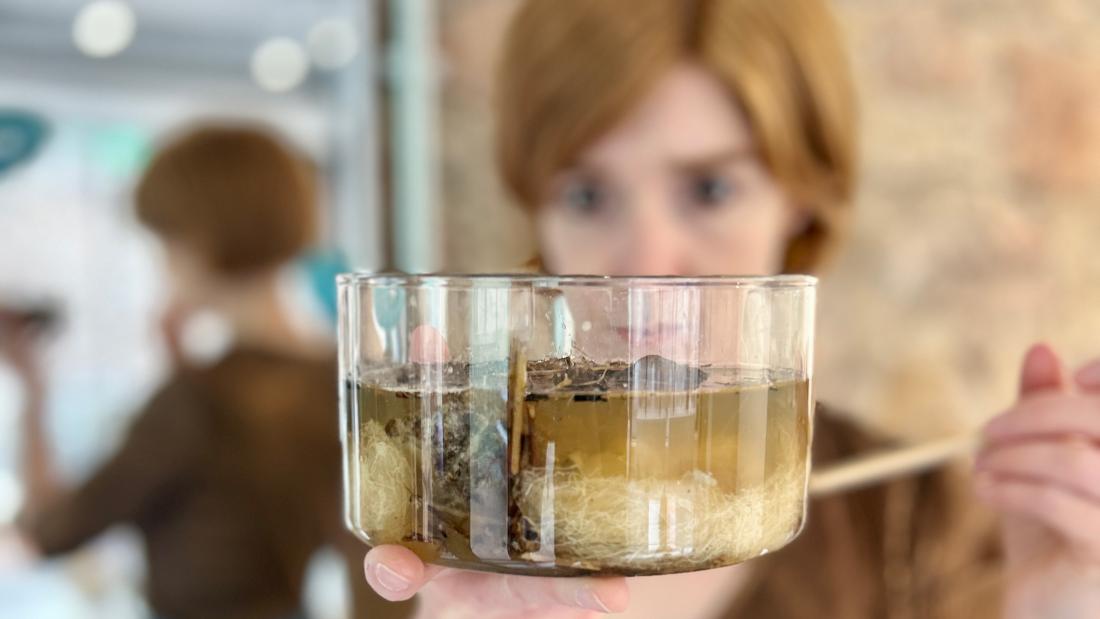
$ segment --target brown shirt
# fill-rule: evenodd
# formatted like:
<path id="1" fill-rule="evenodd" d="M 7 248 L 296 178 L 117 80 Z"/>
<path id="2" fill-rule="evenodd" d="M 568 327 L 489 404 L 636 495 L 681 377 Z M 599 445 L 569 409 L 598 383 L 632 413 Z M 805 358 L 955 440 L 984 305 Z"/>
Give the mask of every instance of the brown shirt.
<path id="1" fill-rule="evenodd" d="M 364 584 L 361 565 L 365 547 L 344 530 L 341 513 L 341 460 L 338 429 L 337 372 L 333 362 L 305 360 L 256 350 L 237 350 L 212 367 L 178 371 L 141 411 L 120 449 L 85 484 L 46 507 L 24 524 L 42 552 L 52 555 L 72 550 L 114 523 L 133 523 L 142 535 L 148 560 L 148 596 L 155 613 L 169 619 L 264 619 L 284 617 L 300 608 L 303 574 L 312 553 L 325 544 L 334 544 L 347 559 L 355 597 L 356 617 L 403 616 L 410 605 L 388 605 L 381 615 L 370 611 L 383 603 Z"/>

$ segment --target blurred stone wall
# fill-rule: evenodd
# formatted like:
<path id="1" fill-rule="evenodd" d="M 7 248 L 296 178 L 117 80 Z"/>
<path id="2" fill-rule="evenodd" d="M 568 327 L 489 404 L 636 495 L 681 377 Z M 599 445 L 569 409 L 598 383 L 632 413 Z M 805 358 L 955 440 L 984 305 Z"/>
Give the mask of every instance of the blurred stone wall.
<path id="1" fill-rule="evenodd" d="M 864 163 L 856 226 L 846 249 L 824 276 L 820 305 L 817 375 L 819 397 L 895 434 L 916 438 L 940 434 L 978 423 L 1012 402 L 1019 360 L 1030 341 L 1049 340 L 1074 364 L 1100 353 L 1100 72 L 1100 5 L 1097 0 L 932 0 L 916 3 L 893 0 L 837 0 L 835 4 L 848 35 L 861 95 Z M 449 269 L 498 271 L 528 259 L 533 251 L 528 221 L 507 200 L 492 174 L 490 88 L 498 39 L 514 0 L 444 0 L 442 28 L 447 80 L 444 90 L 444 171 Z"/>

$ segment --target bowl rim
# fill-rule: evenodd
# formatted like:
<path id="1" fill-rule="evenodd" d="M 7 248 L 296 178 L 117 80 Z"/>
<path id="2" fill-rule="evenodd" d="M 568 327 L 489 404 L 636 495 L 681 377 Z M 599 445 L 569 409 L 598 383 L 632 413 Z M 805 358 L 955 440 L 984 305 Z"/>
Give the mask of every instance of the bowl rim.
<path id="1" fill-rule="evenodd" d="M 404 288 L 478 288 L 551 287 L 642 288 L 658 287 L 663 288 L 718 287 L 775 289 L 784 288 L 815 288 L 819 282 L 815 276 L 801 274 L 761 275 L 653 276 L 556 275 L 521 273 L 441 274 L 410 274 L 395 272 L 378 272 L 357 271 L 338 274 L 336 280 L 339 287 Z"/>

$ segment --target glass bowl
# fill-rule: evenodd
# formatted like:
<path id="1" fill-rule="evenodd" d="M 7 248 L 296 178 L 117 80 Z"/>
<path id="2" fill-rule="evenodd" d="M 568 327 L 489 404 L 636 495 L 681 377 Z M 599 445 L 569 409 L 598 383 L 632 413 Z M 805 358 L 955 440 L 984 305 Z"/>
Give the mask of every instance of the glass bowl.
<path id="1" fill-rule="evenodd" d="M 669 277 L 432 276 L 346 274 L 339 277 L 339 330 L 347 526 L 369 545 L 401 544 L 431 563 L 469 569 L 529 575 L 664 574 L 729 566 L 780 548 L 798 535 L 804 520 L 813 414 L 811 382 L 816 279 L 805 276 L 673 278 Z"/>

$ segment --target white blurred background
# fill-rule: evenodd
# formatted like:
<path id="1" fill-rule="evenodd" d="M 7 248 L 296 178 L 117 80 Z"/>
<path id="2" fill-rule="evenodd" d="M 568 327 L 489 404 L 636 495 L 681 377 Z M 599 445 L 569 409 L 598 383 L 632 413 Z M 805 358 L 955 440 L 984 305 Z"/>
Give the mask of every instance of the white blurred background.
<path id="1" fill-rule="evenodd" d="M 61 307 L 64 325 L 48 350 L 50 438 L 67 480 L 78 481 L 115 447 L 133 412 L 162 378 L 167 365 L 155 322 L 164 299 L 156 243 L 135 224 L 130 192 L 154 145 L 167 132 L 201 117 L 257 120 L 275 128 L 316 161 L 323 175 L 328 227 L 327 245 L 361 268 L 379 267 L 384 251 L 377 208 L 378 182 L 374 52 L 376 7 L 348 0 L 189 0 L 183 3 L 160 0 L 0 0 L 0 115 L 30 113 L 46 121 L 48 136 L 34 159 L 0 176 L 0 301 L 49 302 Z M 148 615 L 140 595 L 143 565 L 136 538 L 125 530 L 114 531 L 72 557 L 37 566 L 16 543 L 9 526 L 20 505 L 21 490 L 16 473 L 20 392 L 10 372 L 0 365 L 0 619 L 138 618 Z M 310 606 L 317 617 L 340 617 L 343 610 L 342 568 L 335 559 L 321 557 L 310 574 Z M 316 299 L 306 267 L 287 275 L 288 296 L 298 302 L 304 319 L 324 319 L 324 299 Z"/>

